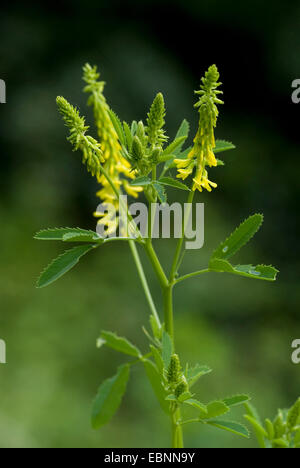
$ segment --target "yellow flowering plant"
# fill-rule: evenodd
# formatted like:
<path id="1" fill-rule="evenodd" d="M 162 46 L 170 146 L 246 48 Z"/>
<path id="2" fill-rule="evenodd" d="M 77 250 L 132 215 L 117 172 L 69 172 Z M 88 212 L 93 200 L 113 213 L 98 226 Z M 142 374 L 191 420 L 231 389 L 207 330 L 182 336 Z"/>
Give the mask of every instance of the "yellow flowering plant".
<path id="1" fill-rule="evenodd" d="M 58 228 L 43 230 L 37 233 L 35 238 L 41 240 L 54 240 L 76 244 L 57 258 L 44 270 L 36 283 L 39 288 L 50 285 L 77 264 L 82 256 L 111 242 L 126 241 L 131 251 L 150 311 L 150 331 L 144 330 L 150 346 L 145 354 L 127 339 L 109 331 L 102 331 L 97 342 L 98 347 L 107 346 L 130 357 L 128 363 L 121 365 L 113 377 L 105 380 L 100 386 L 92 408 L 92 425 L 96 430 L 109 422 L 120 406 L 127 384 L 132 366 L 141 364 L 162 409 L 171 420 L 172 448 L 183 448 L 183 428 L 190 423 L 206 424 L 248 438 L 250 433 L 243 424 L 223 418 L 236 406 L 246 404 L 250 399 L 248 395 L 240 394 L 207 402 L 200 401 L 193 392 L 193 387 L 199 379 L 211 372 L 210 368 L 202 364 L 182 365 L 175 343 L 173 311 L 173 290 L 180 282 L 212 272 L 228 273 L 271 282 L 276 279 L 277 271 L 274 267 L 263 265 L 234 265 L 228 260 L 251 239 L 261 226 L 264 217 L 260 214 L 254 214 L 247 219 L 223 242 L 213 251 L 208 265 L 203 269 L 180 276 L 180 269 L 183 259 L 185 235 L 185 220 L 182 225 L 170 271 L 166 271 L 157 255 L 153 245 L 153 219 L 158 202 L 165 205 L 169 188 L 188 192 L 188 203 L 192 205 L 196 191 L 210 191 L 218 185 L 209 179 L 208 168 L 224 165 L 222 161 L 216 158 L 217 154 L 234 148 L 234 144 L 221 140 L 215 140 L 214 134 L 218 116 L 218 105 L 222 105 L 218 68 L 212 64 L 201 80 L 199 99 L 195 106 L 199 111 L 199 127 L 191 147 L 184 148 L 189 132 L 189 123 L 184 119 L 174 139 L 170 143 L 164 128 L 166 111 L 163 95 L 157 93 L 145 121 L 122 122 L 109 106 L 104 95 L 104 82 L 99 80 L 97 68 L 86 64 L 83 69 L 84 91 L 89 94 L 88 103 L 93 109 L 98 136 L 97 140 L 88 134 L 89 129 L 79 111 L 63 97 L 57 97 L 58 109 L 70 133 L 68 138 L 75 151 L 79 149 L 87 169 L 99 182 L 98 196 L 104 206 L 110 204 L 115 209 L 113 214 L 98 209 L 94 214 L 99 218 L 97 231 L 75 228 Z M 152 296 L 138 250 L 144 248 L 161 288 L 163 302 L 163 311 L 158 310 Z M 147 233 L 141 231 L 124 201 L 124 195 L 135 198 L 141 196 L 145 197 L 148 207 Z M 98 228 L 105 232 L 106 236 L 99 235 Z M 124 219 L 129 223 L 124 229 Z M 119 235 L 114 235 L 119 228 Z"/>

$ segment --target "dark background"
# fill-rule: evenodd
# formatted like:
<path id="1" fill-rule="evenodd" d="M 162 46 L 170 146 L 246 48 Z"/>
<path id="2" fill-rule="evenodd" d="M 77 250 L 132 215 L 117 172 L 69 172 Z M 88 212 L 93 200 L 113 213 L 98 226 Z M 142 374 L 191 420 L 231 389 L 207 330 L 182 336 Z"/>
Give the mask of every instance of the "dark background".
<path id="1" fill-rule="evenodd" d="M 211 274 L 178 287 L 176 294 L 176 324 L 178 349 L 183 359 L 213 366 L 214 374 L 204 378 L 198 386 L 199 397 L 205 401 L 238 392 L 249 392 L 263 416 L 272 418 L 277 408 L 289 405 L 299 396 L 299 366 L 291 364 L 291 341 L 300 336 L 298 279 L 299 273 L 298 210 L 299 188 L 299 107 L 291 101 L 291 82 L 299 77 L 299 42 L 300 2 L 219 1 L 98 1 L 85 2 L 33 3 L 15 2 L 9 7 L 1 7 L 0 28 L 1 77 L 7 84 L 7 104 L 0 106 L 1 193 L 0 336 L 7 344 L 7 365 L 0 365 L 0 446 L 8 447 L 167 447 L 169 442 L 169 424 L 162 415 L 140 368 L 135 368 L 122 409 L 106 428 L 98 432 L 91 431 L 89 418 L 91 402 L 100 382 L 112 374 L 122 358 L 109 350 L 96 350 L 95 342 L 101 329 L 110 329 L 128 337 L 145 349 L 145 340 L 140 328 L 147 320 L 148 311 L 129 251 L 124 244 L 106 247 L 83 260 L 80 266 L 59 282 L 45 290 L 34 290 L 34 283 L 39 272 L 61 249 L 59 245 L 34 242 L 31 237 L 39 228 L 59 226 L 94 228 L 97 184 L 81 166 L 79 154 L 72 153 L 65 137 L 66 132 L 55 107 L 55 97 L 60 94 L 76 104 L 92 123 L 91 112 L 85 107 L 86 97 L 82 92 L 81 68 L 86 61 L 98 65 L 107 84 L 105 91 L 110 104 L 124 120 L 144 119 L 155 93 L 163 91 L 167 107 L 167 130 L 172 137 L 184 116 L 191 122 L 192 134 L 196 131 L 197 119 L 193 106 L 200 78 L 209 65 L 217 63 L 223 84 L 224 98 L 216 136 L 235 142 L 237 149 L 224 155 L 226 166 L 211 173 L 220 186 L 213 193 L 198 195 L 198 200 L 205 202 L 205 249 L 187 256 L 184 271 L 204 266 L 211 251 L 242 219 L 255 212 L 264 212 L 264 227 L 252 242 L 237 257 L 236 261 L 273 264 L 281 270 L 277 284 Z M 254 439 L 248 442 L 220 431 L 192 426 L 186 432 L 187 447 L 254 447 Z M 174 244 L 163 240 L 156 246 L 167 268 Z M 152 275 L 149 283 L 156 297 L 160 291 Z M 146 270 L 151 273 L 145 258 Z"/>

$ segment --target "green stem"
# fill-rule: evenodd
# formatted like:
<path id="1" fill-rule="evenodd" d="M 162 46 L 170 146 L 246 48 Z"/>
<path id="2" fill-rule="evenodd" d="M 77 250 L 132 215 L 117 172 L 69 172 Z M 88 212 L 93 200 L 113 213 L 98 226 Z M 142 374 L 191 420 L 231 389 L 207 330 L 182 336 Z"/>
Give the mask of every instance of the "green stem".
<path id="1" fill-rule="evenodd" d="M 129 240 L 129 244 L 135 264 L 145 293 L 146 298 L 148 302 L 151 312 L 155 319 L 157 324 L 158 328 L 161 329 L 161 325 L 159 317 L 153 300 L 143 268 L 137 249 L 134 241 L 133 240 Z"/>
<path id="2" fill-rule="evenodd" d="M 151 238 L 149 243 L 149 239 L 144 245 L 144 247 L 151 263 L 158 279 L 162 289 L 166 289 L 169 285 L 169 283 L 164 271 L 160 263 L 152 244 L 151 240 Z"/>
<path id="3" fill-rule="evenodd" d="M 172 423 L 172 448 L 184 448 L 183 439 L 182 428 L 179 422 L 180 420 L 180 411 L 178 408 L 172 415 L 171 421 Z"/>
<path id="4" fill-rule="evenodd" d="M 164 315 L 165 329 L 166 331 L 170 336 L 173 342 L 173 346 L 175 349 L 174 342 L 174 330 L 173 309 L 173 285 L 169 284 L 168 285 L 167 287 L 163 289 L 164 309 Z"/>
<path id="5" fill-rule="evenodd" d="M 187 279 L 198 276 L 205 273 L 209 273 L 211 271 L 208 267 L 208 269 L 205 269 L 190 273 L 183 276 L 182 276 L 176 280 L 175 284 L 177 284 Z"/>
<path id="6" fill-rule="evenodd" d="M 182 235 L 180 239 L 178 241 L 176 249 L 174 258 L 171 269 L 170 277 L 170 281 L 173 282 L 177 274 L 178 269 L 178 265 L 180 258 L 182 250 L 183 243 L 185 239 L 185 231 L 187 224 L 189 220 L 190 213 L 189 209 L 188 214 L 188 215 L 184 217 L 182 227 Z M 189 194 L 188 198 L 187 203 L 191 205 L 193 201 L 195 193 L 196 192 L 192 191 Z"/>

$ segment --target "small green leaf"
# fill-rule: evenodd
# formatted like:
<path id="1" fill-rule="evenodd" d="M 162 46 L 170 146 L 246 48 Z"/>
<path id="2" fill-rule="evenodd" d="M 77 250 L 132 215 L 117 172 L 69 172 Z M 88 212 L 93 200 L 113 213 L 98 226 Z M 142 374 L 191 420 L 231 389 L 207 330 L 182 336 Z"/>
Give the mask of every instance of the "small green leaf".
<path id="1" fill-rule="evenodd" d="M 229 412 L 230 410 L 228 406 L 222 401 L 213 401 L 206 405 L 207 410 L 207 414 L 204 416 L 200 416 L 200 418 L 210 419 L 213 418 L 223 415 Z"/>
<path id="2" fill-rule="evenodd" d="M 230 421 L 215 420 L 211 420 L 206 423 L 215 427 L 235 434 L 243 437 L 248 438 L 250 437 L 250 434 L 247 428 L 243 425 L 242 424 Z"/>
<path id="3" fill-rule="evenodd" d="M 190 387 L 192 387 L 198 380 L 198 379 L 207 374 L 211 373 L 213 371 L 207 366 L 202 366 L 198 364 L 197 363 L 194 367 L 190 368 L 187 369 L 186 376 L 189 386 Z"/>
<path id="4" fill-rule="evenodd" d="M 277 448 L 290 448 L 289 443 L 286 439 L 282 438 L 278 439 L 274 439 L 273 441 L 273 445 Z"/>
<path id="5" fill-rule="evenodd" d="M 287 416 L 287 426 L 289 430 L 292 430 L 298 423 L 299 420 L 300 422 L 300 396 L 295 403 L 289 410 Z"/>
<path id="6" fill-rule="evenodd" d="M 188 136 L 180 136 L 182 137 L 178 137 L 169 145 L 167 147 L 163 152 L 160 157 L 160 160 L 163 161 L 166 156 L 171 155 L 175 155 L 177 151 L 177 153 L 179 153 L 187 137 Z"/>
<path id="7" fill-rule="evenodd" d="M 237 148 L 230 142 L 229 142 L 222 140 L 216 140 L 216 145 L 214 149 L 213 148 L 214 153 L 217 153 L 229 150 Z"/>
<path id="8" fill-rule="evenodd" d="M 262 225 L 263 219 L 263 215 L 259 214 L 255 214 L 247 219 L 223 242 L 219 245 L 217 249 L 213 252 L 212 259 L 215 258 L 226 260 L 230 258 L 246 244 L 252 238 Z"/>
<path id="9" fill-rule="evenodd" d="M 271 442 L 274 439 L 275 435 L 274 427 L 272 422 L 268 419 L 265 419 L 265 424 L 266 430 L 268 434 L 268 438 Z"/>
<path id="10" fill-rule="evenodd" d="M 169 365 L 170 365 L 171 357 L 173 353 L 173 344 L 170 336 L 167 332 L 163 331 L 162 340 L 162 357 L 164 364 L 165 369 L 168 369 Z"/>
<path id="11" fill-rule="evenodd" d="M 151 345 L 150 344 L 150 348 L 154 359 L 157 367 L 160 374 L 163 375 L 164 365 L 164 363 L 160 352 L 155 346 Z"/>
<path id="12" fill-rule="evenodd" d="M 216 159 L 217 161 L 217 166 L 225 166 L 225 165 L 224 161 L 220 160 L 221 159 Z"/>
<path id="13" fill-rule="evenodd" d="M 72 232 L 71 232 L 64 235 L 62 240 L 65 242 L 92 242 L 103 243 L 104 239 L 100 237 L 97 233 L 85 234 L 79 234 Z"/>
<path id="14" fill-rule="evenodd" d="M 223 399 L 223 401 L 228 407 L 237 406 L 245 403 L 249 401 L 250 399 L 250 397 L 248 395 L 244 394 L 237 394 L 239 395 L 234 395 L 234 396 Z"/>
<path id="15" fill-rule="evenodd" d="M 235 266 L 231 265 L 228 261 L 216 258 L 212 258 L 209 264 L 209 270 L 217 272 L 225 272 L 255 279 L 270 281 L 275 281 L 278 273 L 278 270 L 272 266 L 260 265 L 255 266 L 251 265 L 239 265 Z"/>
<path id="16" fill-rule="evenodd" d="M 80 258 L 93 249 L 98 246 L 94 244 L 89 244 L 87 245 L 81 245 L 74 248 L 65 252 L 54 260 L 50 264 L 42 273 L 37 282 L 37 288 L 41 288 L 49 285 L 61 277 L 75 266 L 79 262 Z"/>
<path id="17" fill-rule="evenodd" d="M 175 139 L 182 137 L 184 137 L 183 136 L 187 138 L 189 134 L 189 131 L 190 127 L 189 122 L 185 119 L 184 119 L 181 124 L 177 132 Z"/>
<path id="18" fill-rule="evenodd" d="M 50 229 L 42 230 L 35 234 L 34 238 L 38 240 L 59 240 L 63 241 L 64 236 L 68 234 L 78 235 L 97 236 L 97 233 L 93 231 L 77 228 L 52 228 L 54 229 Z"/>
<path id="19" fill-rule="evenodd" d="M 159 182 L 155 182 L 154 181 L 153 186 L 155 189 L 158 197 L 161 203 L 163 204 L 167 202 L 167 198 L 165 190 L 163 186 Z"/>
<path id="20" fill-rule="evenodd" d="M 249 415 L 244 415 L 245 419 L 251 424 L 256 432 L 261 436 L 265 438 L 268 438 L 268 435 L 266 431 L 262 425 L 253 417 Z"/>
<path id="21" fill-rule="evenodd" d="M 187 400 L 190 400 L 192 398 L 193 394 L 192 394 L 188 391 L 187 391 L 183 393 L 176 399 L 181 403 L 183 403 Z"/>
<path id="22" fill-rule="evenodd" d="M 122 124 L 116 113 L 112 110 L 110 108 L 109 112 L 110 118 L 112 122 L 119 139 L 120 143 L 125 146 L 126 146 L 126 140 Z"/>
<path id="23" fill-rule="evenodd" d="M 184 403 L 185 404 L 189 405 L 201 411 L 204 415 L 204 417 L 206 417 L 208 412 L 207 409 L 206 405 L 203 404 L 197 400 L 192 398 L 185 400 Z"/>
<path id="24" fill-rule="evenodd" d="M 142 361 L 148 378 L 154 392 L 163 410 L 169 415 L 169 405 L 167 401 L 166 402 L 167 393 L 162 384 L 162 378 L 153 362 L 147 359 Z"/>
<path id="25" fill-rule="evenodd" d="M 130 367 L 127 363 L 126 365 L 120 366 L 115 376 L 104 381 L 99 388 L 96 398 L 93 404 L 92 413 L 92 426 L 95 430 L 99 428 L 110 421 L 118 409 L 120 405 L 127 386 L 130 371 Z"/>
<path id="26" fill-rule="evenodd" d="M 190 189 L 183 183 L 170 177 L 164 177 L 160 179 L 159 178 L 159 183 L 164 185 L 173 187 L 179 189 L 187 191 L 190 191 Z"/>
<path id="27" fill-rule="evenodd" d="M 134 179 L 130 184 L 130 185 L 135 186 L 146 186 L 151 184 L 152 182 L 150 178 L 145 176 L 144 176 Z"/>
<path id="28" fill-rule="evenodd" d="M 114 333 L 107 331 L 102 331 L 100 336 L 101 344 L 104 344 L 109 347 L 113 349 L 122 353 L 130 355 L 136 357 L 141 357 L 141 354 L 138 348 L 135 346 L 125 338 L 124 337 L 120 337 Z"/>
<path id="29" fill-rule="evenodd" d="M 177 401 L 176 396 L 173 394 L 168 395 L 165 399 L 167 401 Z"/>
<path id="30" fill-rule="evenodd" d="M 130 152 L 131 150 L 133 138 L 131 131 L 131 130 L 128 124 L 124 121 L 123 124 L 124 131 L 126 138 L 126 145 L 125 145 Z"/>
<path id="31" fill-rule="evenodd" d="M 247 413 L 248 414 L 244 416 L 247 420 L 247 417 L 252 419 L 251 420 L 250 422 L 249 418 L 248 420 L 252 425 L 253 428 L 260 447 L 262 448 L 266 448 L 266 443 L 265 436 L 266 438 L 266 433 L 263 427 L 262 426 L 260 417 L 255 407 L 251 403 L 247 402 L 244 405 L 245 408 Z"/>

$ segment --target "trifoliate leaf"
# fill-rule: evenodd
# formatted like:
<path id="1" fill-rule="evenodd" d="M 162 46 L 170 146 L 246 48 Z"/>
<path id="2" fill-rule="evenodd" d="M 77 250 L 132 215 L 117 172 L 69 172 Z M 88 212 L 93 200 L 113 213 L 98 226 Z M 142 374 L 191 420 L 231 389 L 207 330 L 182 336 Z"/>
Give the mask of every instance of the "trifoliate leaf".
<path id="1" fill-rule="evenodd" d="M 75 266 L 79 262 L 80 258 L 91 250 L 98 246 L 94 244 L 89 244 L 87 245 L 81 245 L 65 252 L 53 261 L 42 273 L 37 282 L 37 288 L 41 288 L 49 285 L 61 277 Z"/>
<path id="2" fill-rule="evenodd" d="M 93 404 L 92 413 L 92 426 L 95 430 L 99 428 L 110 421 L 118 409 L 120 405 L 127 386 L 130 370 L 130 366 L 127 364 L 118 368 L 118 370 L 115 376 L 104 381 L 99 388 L 96 398 Z"/>

